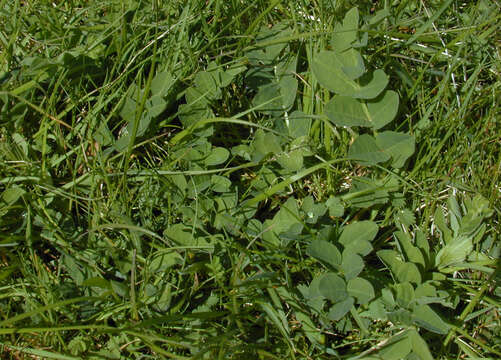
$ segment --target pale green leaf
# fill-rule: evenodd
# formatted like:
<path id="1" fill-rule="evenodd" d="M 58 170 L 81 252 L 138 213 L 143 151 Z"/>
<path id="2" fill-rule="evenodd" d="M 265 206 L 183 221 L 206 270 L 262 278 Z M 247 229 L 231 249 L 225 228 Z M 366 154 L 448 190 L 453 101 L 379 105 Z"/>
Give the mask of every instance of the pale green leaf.
<path id="1" fill-rule="evenodd" d="M 367 134 L 363 134 L 357 138 L 351 146 L 348 153 L 348 157 L 358 162 L 363 165 L 372 165 L 389 160 L 390 156 L 380 148 L 378 146 L 375 139 L 371 136 Z"/>
<path id="2" fill-rule="evenodd" d="M 289 152 L 284 152 L 277 158 L 277 162 L 285 169 L 292 172 L 302 169 L 303 165 L 303 155 L 301 149 L 296 149 Z"/>
<path id="3" fill-rule="evenodd" d="M 232 185 L 231 180 L 225 177 L 217 175 L 212 175 L 211 179 L 212 187 L 212 191 L 221 193 L 226 192 L 230 190 L 231 183 Z"/>
<path id="4" fill-rule="evenodd" d="M 212 148 L 211 152 L 207 158 L 205 158 L 205 163 L 207 166 L 211 166 L 218 165 L 223 163 L 228 159 L 230 154 L 228 150 L 226 148 L 220 147 L 214 147 L 216 148 Z"/>
<path id="5" fill-rule="evenodd" d="M 341 254 L 337 248 L 332 244 L 326 241 L 317 239 L 311 242 L 307 249 L 307 254 L 324 263 L 331 266 L 336 269 L 340 267 L 342 260 Z"/>
<path id="6" fill-rule="evenodd" d="M 321 294 L 326 298 L 334 302 L 339 302 L 345 300 L 348 296 L 346 289 L 346 284 L 344 280 L 336 274 L 332 273 L 327 273 L 320 278 L 319 289 Z"/>
<path id="7" fill-rule="evenodd" d="M 347 12 L 343 21 L 342 24 L 336 24 L 334 28 L 334 33 L 331 39 L 330 43 L 333 48 L 338 51 L 342 51 L 346 49 L 350 48 L 351 44 L 357 40 L 358 27 L 359 17 L 358 9 L 354 7 Z"/>
<path id="8" fill-rule="evenodd" d="M 392 157 L 392 166 L 396 168 L 402 167 L 407 159 L 414 153 L 415 149 L 415 140 L 414 136 L 407 134 L 397 132 L 389 131 L 385 131 L 387 132 L 380 133 L 376 135 L 376 143 L 379 148 L 388 155 Z"/>
<path id="9" fill-rule="evenodd" d="M 330 196 L 328 200 L 327 200 L 325 204 L 329 210 L 329 215 L 333 217 L 339 217 L 343 216 L 344 212 L 344 207 L 339 198 L 332 196 Z"/>
<path id="10" fill-rule="evenodd" d="M 436 312 L 432 310 L 430 306 L 426 305 L 420 305 L 415 308 L 413 312 L 413 318 L 415 323 L 420 326 L 430 331 L 440 334 L 447 334 L 449 330 L 450 326 L 442 320 L 442 319 Z"/>
<path id="11" fill-rule="evenodd" d="M 360 101 L 349 96 L 336 95 L 325 105 L 324 111 L 327 117 L 335 124 L 339 126 L 361 126 L 368 127 L 372 126 L 369 115 L 365 104 Z"/>
<path id="12" fill-rule="evenodd" d="M 386 345 L 378 352 L 379 357 L 384 360 L 400 360 L 405 358 L 411 351 L 411 341 L 407 335 L 408 334 L 404 334 L 404 335 L 397 338 Z"/>
<path id="13" fill-rule="evenodd" d="M 375 296 L 375 292 L 373 287 L 371 283 L 365 279 L 359 277 L 355 277 L 357 278 L 350 279 L 347 284 L 347 290 L 349 295 L 354 297 L 357 299 L 357 303 L 362 304 L 366 304 L 370 302 Z"/>
<path id="14" fill-rule="evenodd" d="M 366 103 L 348 96 L 337 95 L 327 104 L 324 111 L 327 117 L 334 123 L 339 126 L 358 126 L 371 127 L 375 129 L 379 129 L 393 120 L 398 110 L 398 94 L 392 91 L 386 91 L 382 96 L 370 102 Z"/>
<path id="15" fill-rule="evenodd" d="M 346 280 L 349 280 L 355 278 L 362 271 L 364 267 L 364 263 L 361 257 L 355 253 L 350 250 L 344 250 L 342 256 L 341 271 L 342 271 Z"/>
<path id="16" fill-rule="evenodd" d="M 419 249 L 412 244 L 409 235 L 401 231 L 398 231 L 394 233 L 406 255 L 407 259 L 413 263 L 421 265 L 424 270 L 426 264 L 423 255 Z"/>
<path id="17" fill-rule="evenodd" d="M 153 96 L 157 95 L 158 96 L 167 96 L 168 92 L 175 82 L 171 73 L 167 71 L 163 71 L 157 73 L 152 80 L 150 90 Z"/>
<path id="18" fill-rule="evenodd" d="M 400 283 L 394 285 L 395 293 L 395 297 L 397 304 L 404 308 L 409 308 L 412 302 L 414 301 L 415 297 L 415 293 L 414 288 L 408 281 Z"/>
<path id="19" fill-rule="evenodd" d="M 449 243 L 444 246 L 438 253 L 435 259 L 435 263 L 439 268 L 443 268 L 449 266 L 460 263 L 465 259 L 467 255 L 471 253 L 473 246 L 471 238 L 466 236 L 460 236 L 455 238 Z"/>
<path id="20" fill-rule="evenodd" d="M 399 97 L 397 93 L 390 90 L 391 91 L 386 91 L 380 96 L 375 99 L 367 102 L 368 115 L 369 114 L 372 127 L 377 130 L 381 128 L 392 121 L 395 117 L 398 111 L 399 103 Z"/>
<path id="21" fill-rule="evenodd" d="M 275 135 L 271 133 L 265 132 L 261 129 L 256 131 L 254 140 L 252 143 L 252 147 L 253 151 L 251 155 L 254 162 L 258 162 L 262 159 L 269 154 L 276 155 L 282 151 L 279 140 Z"/>
<path id="22" fill-rule="evenodd" d="M 416 330 L 412 329 L 409 332 L 409 337 L 411 341 L 412 347 L 413 352 L 421 359 L 419 360 L 433 360 L 433 357 L 430 351 L 426 342 L 419 334 Z"/>
<path id="23" fill-rule="evenodd" d="M 345 248 L 350 250 L 363 256 L 369 254 L 372 249 L 372 245 L 369 243 L 376 237 L 378 230 L 377 224 L 371 221 L 358 221 L 360 222 L 355 222 L 344 227 L 340 237 L 339 241 Z"/>
<path id="24" fill-rule="evenodd" d="M 338 321 L 344 317 L 350 310 L 353 306 L 354 304 L 354 300 L 352 297 L 348 297 L 342 301 L 338 302 L 332 306 L 331 307 L 327 315 L 328 318 L 333 321 Z"/>

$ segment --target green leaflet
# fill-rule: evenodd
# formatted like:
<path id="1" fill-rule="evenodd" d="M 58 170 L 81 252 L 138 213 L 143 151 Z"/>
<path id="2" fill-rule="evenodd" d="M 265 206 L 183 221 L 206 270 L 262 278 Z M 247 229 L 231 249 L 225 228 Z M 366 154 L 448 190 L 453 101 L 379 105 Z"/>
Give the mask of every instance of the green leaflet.
<path id="1" fill-rule="evenodd" d="M 393 91 L 386 91 L 380 96 L 373 100 L 366 102 L 347 96 L 337 95 L 325 106 L 325 114 L 333 123 L 339 126 L 357 126 L 370 127 L 377 130 L 389 123 L 394 119 L 397 113 L 399 104 L 399 98 L 397 93 Z"/>

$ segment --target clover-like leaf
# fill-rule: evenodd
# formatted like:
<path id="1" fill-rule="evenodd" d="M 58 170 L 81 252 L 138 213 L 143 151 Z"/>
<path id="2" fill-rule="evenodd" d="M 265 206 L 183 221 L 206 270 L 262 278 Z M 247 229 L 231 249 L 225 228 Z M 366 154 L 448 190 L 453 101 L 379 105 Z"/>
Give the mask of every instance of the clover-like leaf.
<path id="1" fill-rule="evenodd" d="M 387 91 L 380 97 L 367 103 L 348 96 L 337 95 L 325 106 L 325 113 L 332 122 L 339 126 L 358 126 L 371 127 L 375 129 L 379 129 L 393 120 L 398 110 L 398 105 L 399 101 L 397 92 L 392 91 Z"/>
<path id="2" fill-rule="evenodd" d="M 344 227 L 340 237 L 339 241 L 345 248 L 364 256 L 368 254 L 372 249 L 372 245 L 369 243 L 374 239 L 378 232 L 378 227 L 376 223 L 371 221 L 359 221 L 348 225 Z"/>
<path id="3" fill-rule="evenodd" d="M 336 246 L 324 240 L 318 240 L 318 239 L 311 242 L 307 249 L 307 254 L 324 263 L 331 266 L 336 269 L 340 267 L 342 260 L 341 254 Z"/>
<path id="4" fill-rule="evenodd" d="M 344 18 L 342 23 L 337 23 L 334 28 L 334 32 L 330 42 L 331 46 L 338 51 L 343 51 L 350 48 L 351 46 L 357 39 L 359 16 L 358 8 L 354 7 L 347 12 Z"/>
<path id="5" fill-rule="evenodd" d="M 348 249 L 343 251 L 342 258 L 341 269 L 343 273 L 346 280 L 354 279 L 362 271 L 364 267 L 364 263 L 362 259 L 359 255 Z"/>
<path id="6" fill-rule="evenodd" d="M 205 164 L 208 166 L 218 165 L 224 163 L 228 158 L 230 153 L 229 152 L 226 148 L 221 147 L 217 147 L 212 149 L 211 153 L 209 155 L 205 160 Z"/>
<path id="7" fill-rule="evenodd" d="M 435 311 L 433 311 L 429 305 L 420 305 L 415 308 L 412 314 L 414 322 L 418 325 L 423 327 L 428 330 L 440 334 L 446 334 L 449 330 L 450 326 L 445 322 L 442 319 Z"/>
<path id="8" fill-rule="evenodd" d="M 357 299 L 357 303 L 362 304 L 366 304 L 375 297 L 375 292 L 373 287 L 371 283 L 365 279 L 359 277 L 355 277 L 357 278 L 350 279 L 347 284 L 347 290 L 349 295 L 354 297 Z"/>
<path id="9" fill-rule="evenodd" d="M 379 69 L 373 72 L 372 77 L 365 76 L 360 78 L 360 82 L 353 81 L 361 76 L 360 66 L 356 64 L 350 66 L 350 61 L 353 61 L 353 49 L 345 54 L 333 51 L 322 51 L 314 56 L 311 66 L 313 73 L 321 85 L 334 92 L 340 95 L 363 99 L 369 99 L 376 98 L 384 89 L 388 82 L 388 78 L 384 71 Z"/>
<path id="10" fill-rule="evenodd" d="M 414 153 L 415 149 L 415 140 L 414 136 L 408 134 L 391 131 L 387 131 L 376 135 L 376 143 L 378 147 L 388 155 L 392 157 L 392 166 L 396 168 L 402 167 L 407 159 Z"/>
<path id="11" fill-rule="evenodd" d="M 375 139 L 371 136 L 367 134 L 363 134 L 355 139 L 354 143 L 351 146 L 348 153 L 348 157 L 358 162 L 363 165 L 372 165 L 389 160 L 390 156 L 381 149 L 377 144 Z"/>
<path id="12" fill-rule="evenodd" d="M 339 302 L 345 300 L 348 296 L 346 288 L 346 284 L 344 280 L 336 274 L 332 273 L 327 273 L 320 278 L 319 289 L 320 293 L 326 298 L 334 302 Z"/>
<path id="13" fill-rule="evenodd" d="M 352 95 L 354 97 L 361 99 L 372 99 L 377 97 L 386 87 L 388 83 L 389 79 L 383 70 L 378 69 L 373 72 L 372 78 L 365 78 L 369 81 L 361 81 L 362 83 Z"/>
<path id="14" fill-rule="evenodd" d="M 435 264 L 440 268 L 442 268 L 462 262 L 468 254 L 470 254 L 473 248 L 472 239 L 467 236 L 460 236 L 453 239 L 453 241 L 447 244 L 440 250 L 436 256 L 435 260 Z"/>
<path id="15" fill-rule="evenodd" d="M 348 297 L 342 301 L 338 302 L 331 307 L 327 315 L 328 318 L 333 321 L 338 321 L 344 317 L 351 309 L 352 308 L 354 303 L 354 299 L 352 297 Z"/>

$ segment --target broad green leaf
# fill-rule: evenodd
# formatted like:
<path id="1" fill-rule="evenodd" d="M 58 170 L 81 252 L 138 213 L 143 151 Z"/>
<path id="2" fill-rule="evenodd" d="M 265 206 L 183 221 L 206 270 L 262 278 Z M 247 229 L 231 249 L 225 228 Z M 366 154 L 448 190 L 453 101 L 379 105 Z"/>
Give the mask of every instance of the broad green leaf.
<path id="1" fill-rule="evenodd" d="M 301 206 L 301 210 L 305 213 L 305 222 L 315 224 L 320 216 L 324 215 L 327 210 L 326 206 L 322 203 L 315 203 L 312 196 L 307 196 L 303 201 Z"/>
<path id="2" fill-rule="evenodd" d="M 111 289 L 111 286 L 110 281 L 98 276 L 90 278 L 89 278 L 85 280 L 82 282 L 82 286 L 97 287 L 101 288 L 102 289 Z"/>
<path id="3" fill-rule="evenodd" d="M 329 216 L 334 217 L 339 217 L 343 216 L 344 212 L 344 207 L 339 198 L 338 197 L 330 196 L 328 200 L 327 200 L 325 204 L 327 207 L 329 211 Z"/>
<path id="4" fill-rule="evenodd" d="M 16 186 L 12 186 L 4 191 L 1 196 L 1 198 L 6 204 L 11 205 L 18 201 L 26 192 L 25 190 L 20 187 Z"/>
<path id="5" fill-rule="evenodd" d="M 253 104 L 260 112 L 277 117 L 281 116 L 285 112 L 290 110 L 296 97 L 298 82 L 295 75 L 297 64 L 297 57 L 288 56 L 273 67 L 273 76 L 269 78 L 269 82 L 265 82 L 258 88 L 258 92 L 253 100 Z"/>
<path id="6" fill-rule="evenodd" d="M 231 180 L 225 177 L 217 175 L 212 175 L 211 179 L 212 187 L 212 191 L 221 193 L 226 192 L 230 190 L 231 183 L 232 185 Z"/>
<path id="7" fill-rule="evenodd" d="M 194 82 L 197 90 L 205 97 L 210 100 L 219 99 L 221 96 L 221 91 L 217 84 L 216 80 L 210 72 L 202 71 L 196 74 Z"/>
<path id="8" fill-rule="evenodd" d="M 339 57 L 339 53 L 332 51 L 322 51 L 314 56 L 311 66 L 313 72 L 319 83 L 331 91 L 342 95 L 351 96 L 358 91 L 360 87 L 351 77 L 342 70 L 344 65 Z"/>
<path id="9" fill-rule="evenodd" d="M 396 267 L 394 271 L 395 276 L 399 282 L 403 282 L 407 281 L 412 283 L 419 284 L 422 282 L 422 278 L 418 268 L 414 263 L 404 262 L 406 263 L 400 262 Z"/>
<path id="10" fill-rule="evenodd" d="M 411 263 L 406 263 L 399 259 L 397 251 L 391 250 L 381 250 L 376 253 L 390 269 L 398 281 L 399 282 L 411 282 L 417 284 L 421 284 L 421 275 L 418 269 L 415 264 Z"/>
<path id="11" fill-rule="evenodd" d="M 334 123 L 339 126 L 358 126 L 371 127 L 375 129 L 379 129 L 393 120 L 398 110 L 398 94 L 392 91 L 386 91 L 381 97 L 366 103 L 348 96 L 337 95 L 325 106 L 325 115 Z"/>
<path id="12" fill-rule="evenodd" d="M 331 266 L 336 269 L 340 267 L 342 260 L 341 254 L 337 248 L 332 244 L 326 241 L 317 239 L 311 242 L 307 249 L 307 254 L 322 262 Z"/>
<path id="13" fill-rule="evenodd" d="M 358 162 L 363 165 L 372 165 L 389 160 L 390 156 L 385 152 L 381 149 L 378 146 L 375 139 L 371 136 L 367 134 L 363 134 L 355 139 L 348 152 L 348 157 Z"/>
<path id="14" fill-rule="evenodd" d="M 378 353 L 379 357 L 384 360 L 400 360 L 405 358 L 411 351 L 411 346 L 412 344 L 410 338 L 405 334 L 399 337 L 392 341 L 387 345 L 384 346 Z"/>
<path id="15" fill-rule="evenodd" d="M 146 107 L 147 115 L 153 118 L 158 116 L 159 115 L 166 109 L 167 105 L 167 104 L 160 95 L 155 95 L 148 99 L 146 103 Z"/>
<path id="16" fill-rule="evenodd" d="M 136 115 L 136 109 L 137 105 L 135 100 L 130 96 L 126 96 L 125 100 L 119 113 L 119 114 L 122 118 L 124 120 L 128 123 L 132 123 L 135 119 Z"/>
<path id="17" fill-rule="evenodd" d="M 210 103 L 211 99 L 198 88 L 193 86 L 188 88 L 187 88 L 185 92 L 185 96 L 187 105 L 193 106 L 197 108 L 206 108 Z"/>
<path id="18" fill-rule="evenodd" d="M 288 110 L 290 110 L 294 102 L 297 92 L 298 81 L 292 76 L 287 76 L 282 77 L 278 83 L 273 83 L 265 85 L 259 88 L 259 90 L 253 100 L 253 104 L 260 112 L 278 117 Z"/>
<path id="19" fill-rule="evenodd" d="M 383 94 L 375 99 L 368 102 L 367 103 L 368 112 L 372 126 L 376 130 L 381 128 L 392 121 L 395 117 L 398 111 L 399 105 L 399 97 L 397 93 L 393 91 L 389 90 L 384 92 Z"/>
<path id="20" fill-rule="evenodd" d="M 341 69 L 349 78 L 354 80 L 358 78 L 364 74 L 366 69 L 365 68 L 363 59 L 361 55 L 357 50 L 351 48 L 342 52 L 338 52 L 339 56 L 338 57 L 342 65 Z"/>
<path id="21" fill-rule="evenodd" d="M 477 233 L 484 219 L 491 216 L 493 212 L 489 207 L 489 201 L 482 196 L 478 194 L 472 199 L 466 198 L 464 202 L 467 208 L 467 212 L 465 216 L 461 218 L 460 223 L 459 235 L 469 236 L 473 236 L 477 237 Z"/>
<path id="22" fill-rule="evenodd" d="M 415 149 L 415 139 L 413 135 L 390 131 L 385 131 L 387 132 L 380 133 L 376 135 L 376 143 L 378 147 L 388 155 L 392 157 L 392 166 L 396 168 L 402 167 L 407 159 L 414 153 Z"/>
<path id="23" fill-rule="evenodd" d="M 179 118 L 184 128 L 187 128 L 200 121 L 206 119 L 214 117 L 213 111 L 208 108 L 206 104 L 205 104 L 199 102 L 195 104 L 181 104 L 178 109 Z"/>
<path id="24" fill-rule="evenodd" d="M 288 123 L 289 135 L 294 139 L 305 136 L 309 135 L 311 124 L 311 117 L 307 116 L 307 115 L 300 111 L 295 111 L 288 116 Z"/>
<path id="25" fill-rule="evenodd" d="M 337 23 L 334 28 L 334 33 L 331 39 L 330 44 L 334 49 L 338 51 L 342 51 L 350 48 L 351 44 L 357 40 L 358 27 L 359 17 L 358 9 L 354 7 L 346 13 L 342 24 Z"/>
<path id="26" fill-rule="evenodd" d="M 346 284 L 344 280 L 336 274 L 332 273 L 327 273 L 320 278 L 319 289 L 321 294 L 326 298 L 334 302 L 339 302 L 345 300 L 348 296 L 346 289 Z"/>
<path id="27" fill-rule="evenodd" d="M 369 24 L 372 26 L 376 25 L 384 19 L 389 16 L 390 16 L 390 13 L 388 9 L 386 8 L 376 11 L 375 13 L 370 19 Z"/>
<path id="28" fill-rule="evenodd" d="M 415 299 L 415 295 L 414 288 L 409 282 L 403 282 L 394 285 L 395 293 L 395 298 L 398 304 L 399 305 L 404 308 L 409 308 L 414 300 Z"/>
<path id="29" fill-rule="evenodd" d="M 265 132 L 261 129 L 258 129 L 255 134 L 255 137 L 252 143 L 253 152 L 252 155 L 252 160 L 257 163 L 269 154 L 276 155 L 282 151 L 278 138 L 272 133 Z"/>
<path id="30" fill-rule="evenodd" d="M 361 240 L 370 241 L 374 240 L 378 232 L 378 227 L 375 222 L 371 221 L 363 220 L 365 221 L 357 221 L 343 227 L 343 231 L 338 241 L 345 246 L 348 246 L 349 243 L 356 242 Z"/>
<path id="31" fill-rule="evenodd" d="M 232 66 L 225 71 L 223 71 L 219 72 L 218 85 L 221 87 L 225 87 L 229 85 L 237 75 L 241 73 L 246 70 L 246 66 L 239 64 L 233 64 Z"/>
<path id="32" fill-rule="evenodd" d="M 362 305 L 369 303 L 375 296 L 375 292 L 372 284 L 368 281 L 359 277 L 355 277 L 357 278 L 350 279 L 347 284 L 347 290 L 349 295 L 356 298 L 358 303 Z"/>
<path id="33" fill-rule="evenodd" d="M 29 156 L 29 145 L 25 137 L 18 133 L 15 133 L 11 135 L 11 137 L 13 142 L 19 149 L 22 154 L 26 156 Z M 104 126 L 106 126 L 106 122 L 101 122 L 101 127 L 104 123 Z"/>
<path id="34" fill-rule="evenodd" d="M 387 312 L 387 316 L 390 321 L 395 324 L 399 324 L 409 326 L 413 325 L 412 313 L 408 310 L 403 308 L 399 308 L 394 311 Z"/>
<path id="35" fill-rule="evenodd" d="M 280 209 L 273 219 L 273 225 L 272 230 L 278 234 L 285 232 L 292 231 L 299 234 L 303 227 L 303 226 L 299 220 L 300 218 L 297 202 L 293 197 L 289 197 L 285 203 L 280 206 Z"/>
<path id="36" fill-rule="evenodd" d="M 389 79 L 383 70 L 379 69 L 374 71 L 371 78 L 363 76 L 360 80 L 361 84 L 356 91 L 351 96 L 361 99 L 373 99 L 379 96 L 386 87 L 388 83 Z"/>
<path id="37" fill-rule="evenodd" d="M 324 111 L 327 117 L 335 124 L 339 126 L 346 126 L 350 127 L 355 126 L 363 126 L 368 127 L 373 126 L 369 118 L 370 118 L 365 105 L 360 101 L 349 96 L 336 95 L 332 99 L 325 107 Z"/>
<path id="38" fill-rule="evenodd" d="M 280 41 L 280 39 L 289 37 L 292 31 L 286 23 L 276 23 L 271 29 L 266 26 L 262 27 L 256 37 L 257 44 L 262 46 L 266 43 L 272 42 L 272 44 L 266 46 L 260 50 L 255 50 L 246 54 L 249 60 L 252 65 L 270 65 L 288 45 L 288 41 Z"/>
<path id="39" fill-rule="evenodd" d="M 431 281 L 424 283 L 416 287 L 415 291 L 415 295 L 416 299 L 423 298 L 427 298 L 436 297 L 437 295 L 436 289 Z"/>
<path id="40" fill-rule="evenodd" d="M 415 244 L 422 252 L 424 258 L 425 256 L 426 264 L 430 264 L 430 249 L 428 241 L 424 233 L 419 229 L 418 228 L 415 232 Z"/>
<path id="41" fill-rule="evenodd" d="M 174 242 L 179 245 L 193 245 L 195 241 L 194 237 L 193 239 L 192 229 L 182 224 L 175 224 L 168 227 L 164 232 L 164 236 L 168 238 L 169 240 Z"/>
<path id="42" fill-rule="evenodd" d="M 364 267 L 364 263 L 361 257 L 355 253 L 350 250 L 345 249 L 342 254 L 341 270 L 343 273 L 346 280 L 349 280 L 355 278 L 362 271 Z"/>
<path id="43" fill-rule="evenodd" d="M 360 222 L 355 222 L 344 227 L 343 231 L 338 241 L 343 245 L 345 249 L 359 254 L 363 256 L 368 255 L 372 250 L 372 246 L 370 242 L 374 239 L 378 231 L 378 227 L 377 224 L 371 221 L 358 221 Z"/>
<path id="44" fill-rule="evenodd" d="M 155 95 L 165 97 L 168 93 L 168 92 L 174 83 L 174 79 L 171 73 L 167 71 L 158 72 L 152 80 L 150 90 L 153 96 Z"/>
<path id="45" fill-rule="evenodd" d="M 451 242 L 453 238 L 452 236 L 452 232 L 448 227 L 446 223 L 444 215 L 442 209 L 438 206 L 434 214 L 434 222 L 437 227 L 442 235 L 444 242 L 447 244 Z"/>
<path id="46" fill-rule="evenodd" d="M 399 184 L 392 184 L 384 179 L 374 179 L 366 177 L 354 177 L 352 180 L 352 185 L 347 195 L 348 197 L 346 201 L 351 207 L 362 208 L 368 208 L 374 205 L 387 203 L 390 199 L 389 192 L 393 188 Z"/>
<path id="47" fill-rule="evenodd" d="M 428 330 L 440 334 L 447 334 L 449 330 L 450 326 L 442 320 L 442 319 L 436 312 L 432 310 L 430 306 L 426 305 L 420 305 L 415 308 L 412 315 L 413 315 L 414 322 L 418 325 L 423 327 Z"/>
<path id="48" fill-rule="evenodd" d="M 159 251 L 153 255 L 151 261 L 149 262 L 148 269 L 150 273 L 164 272 L 168 269 L 178 264 L 182 264 L 183 259 L 181 255 L 175 251 Z"/>
<path id="49" fill-rule="evenodd" d="M 205 162 L 206 166 L 212 166 L 221 164 L 225 162 L 228 158 L 230 154 L 228 150 L 226 148 L 220 147 L 214 147 L 216 148 L 212 148 L 211 152 L 207 158 L 206 157 Z"/>
<path id="50" fill-rule="evenodd" d="M 415 354 L 421 359 L 419 360 L 433 360 L 433 358 L 426 342 L 419 334 L 416 330 L 412 329 L 410 329 L 408 335 L 411 341 L 412 349 Z"/>
<path id="51" fill-rule="evenodd" d="M 449 266 L 454 265 L 461 262 L 465 259 L 467 255 L 471 253 L 473 248 L 471 237 L 463 236 L 459 236 L 454 238 L 451 242 L 447 244 L 440 250 L 436 256 L 435 261 L 436 267 L 443 268 Z"/>
<path id="52" fill-rule="evenodd" d="M 332 306 L 331 307 L 327 315 L 328 318 L 333 321 L 338 321 L 344 317 L 350 310 L 353 306 L 354 304 L 354 300 L 351 296 L 345 299 L 345 300 L 338 302 Z"/>
<path id="53" fill-rule="evenodd" d="M 248 161 L 252 160 L 251 159 L 251 155 L 250 157 L 251 150 L 249 146 L 248 145 L 240 144 L 231 148 L 231 154 L 234 156 L 239 156 L 243 158 Z"/>
<path id="54" fill-rule="evenodd" d="M 313 321 L 311 320 L 309 316 L 302 312 L 296 311 L 295 313 L 296 319 L 300 322 L 301 326 L 301 331 L 303 331 L 310 341 L 314 344 L 325 344 L 325 337 L 322 333 L 321 330 L 316 328 Z"/>
<path id="55" fill-rule="evenodd" d="M 285 169 L 289 171 L 294 172 L 299 170 L 303 168 L 303 155 L 301 149 L 297 149 L 289 152 L 284 152 L 277 158 L 277 162 Z"/>
<path id="56" fill-rule="evenodd" d="M 409 235 L 401 231 L 398 231 L 394 233 L 406 255 L 407 259 L 412 262 L 416 264 L 420 264 L 424 270 L 426 266 L 425 261 L 423 255 L 419 249 L 412 244 Z"/>
<path id="57" fill-rule="evenodd" d="M 264 231 L 262 235 L 263 241 L 268 244 L 266 245 L 271 245 L 274 247 L 278 247 L 281 245 L 281 241 L 277 234 L 274 230 L 274 222 L 271 220 L 266 220 L 263 224 Z"/>

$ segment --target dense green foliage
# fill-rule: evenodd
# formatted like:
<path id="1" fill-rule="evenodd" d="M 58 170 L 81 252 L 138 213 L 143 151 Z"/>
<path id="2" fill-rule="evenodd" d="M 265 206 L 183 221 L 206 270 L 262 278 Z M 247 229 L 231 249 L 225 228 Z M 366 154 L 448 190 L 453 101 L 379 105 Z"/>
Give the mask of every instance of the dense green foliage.
<path id="1" fill-rule="evenodd" d="M 0 0 L 0 354 L 1 358 L 94 359 L 418 359 L 497 358 L 501 356 L 500 226 L 500 51 L 498 1 L 429 1 L 267 0 L 247 1 L 71 0 Z"/>

